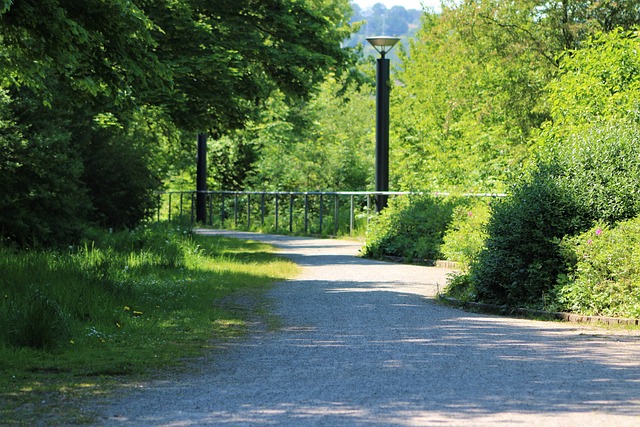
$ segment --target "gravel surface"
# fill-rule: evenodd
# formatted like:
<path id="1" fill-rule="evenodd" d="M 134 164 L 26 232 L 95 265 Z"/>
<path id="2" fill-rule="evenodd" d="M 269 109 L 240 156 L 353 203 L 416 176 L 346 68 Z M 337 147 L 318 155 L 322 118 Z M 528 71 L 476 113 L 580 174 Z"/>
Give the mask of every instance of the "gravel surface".
<path id="1" fill-rule="evenodd" d="M 447 269 L 392 264 L 356 258 L 359 246 L 351 242 L 203 230 L 202 234 L 219 234 L 265 241 L 280 247 L 281 252 L 304 267 L 301 277 L 276 286 L 270 293 L 276 314 L 282 317 L 283 327 L 275 332 L 255 324 L 249 337 L 228 343 L 225 349 L 198 362 L 187 373 L 175 374 L 139 386 L 104 408 L 102 422 L 106 425 L 147 425 L 178 426 L 213 425 L 248 426 L 349 426 L 353 425 L 442 426 L 492 426 L 497 425 L 556 426 L 640 426 L 640 333 L 636 331 L 598 329 L 562 323 L 532 321 L 473 314 L 438 305 L 431 298 L 445 284 Z"/>

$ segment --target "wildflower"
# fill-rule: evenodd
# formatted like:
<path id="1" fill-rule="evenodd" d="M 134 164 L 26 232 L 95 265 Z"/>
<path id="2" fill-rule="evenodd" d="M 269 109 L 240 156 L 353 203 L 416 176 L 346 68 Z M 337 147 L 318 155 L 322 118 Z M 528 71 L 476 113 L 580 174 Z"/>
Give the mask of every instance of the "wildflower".
<path id="1" fill-rule="evenodd" d="M 597 230 L 596 228 L 595 234 L 599 236 L 600 235 L 602 234 L 602 229 L 598 228 Z"/>
<path id="2" fill-rule="evenodd" d="M 472 217 L 473 215 L 474 214 L 470 211 L 469 213 L 468 211 L 468 217 Z"/>
<path id="3" fill-rule="evenodd" d="M 587 243 L 590 244 L 594 243 L 593 242 L 593 240 L 592 239 L 588 239 Z"/>

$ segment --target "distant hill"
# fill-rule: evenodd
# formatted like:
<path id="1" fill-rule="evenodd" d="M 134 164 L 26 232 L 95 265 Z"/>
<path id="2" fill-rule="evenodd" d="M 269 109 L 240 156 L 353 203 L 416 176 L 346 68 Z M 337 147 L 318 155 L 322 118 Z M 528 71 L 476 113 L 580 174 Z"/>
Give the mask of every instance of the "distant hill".
<path id="1" fill-rule="evenodd" d="M 406 9 L 402 6 L 395 6 L 391 8 L 387 8 L 384 4 L 378 3 L 367 9 L 363 9 L 355 3 L 351 3 L 353 14 L 351 22 L 364 22 L 359 32 L 346 41 L 346 45 L 354 47 L 361 42 L 365 48 L 365 53 L 377 54 L 366 40 L 366 37 L 379 36 L 379 35 L 401 37 L 403 42 L 406 44 L 406 40 L 414 35 L 420 27 L 421 21 L 422 11 L 415 9 Z"/>

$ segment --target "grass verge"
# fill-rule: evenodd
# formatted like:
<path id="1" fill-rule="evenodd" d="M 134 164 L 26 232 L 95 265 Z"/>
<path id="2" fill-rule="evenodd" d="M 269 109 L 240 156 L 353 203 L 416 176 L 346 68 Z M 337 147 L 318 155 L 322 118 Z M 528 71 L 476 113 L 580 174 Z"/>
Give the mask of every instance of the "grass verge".
<path id="1" fill-rule="evenodd" d="M 247 320 L 259 315 L 268 326 L 277 327 L 277 319 L 271 318 L 263 296 L 270 284 L 294 276 L 298 268 L 292 263 L 276 256 L 268 245 L 219 237 L 194 236 L 187 230 L 174 225 L 160 224 L 133 231 L 109 234 L 98 233 L 83 245 L 56 252 L 29 252 L 0 248 L 0 406 L 0 419 L 2 425 L 33 425 L 92 424 L 93 414 L 84 411 L 82 403 L 101 395 L 112 393 L 122 386 L 139 380 L 160 368 L 177 367 L 208 350 L 215 341 L 236 337 L 245 333 Z"/>

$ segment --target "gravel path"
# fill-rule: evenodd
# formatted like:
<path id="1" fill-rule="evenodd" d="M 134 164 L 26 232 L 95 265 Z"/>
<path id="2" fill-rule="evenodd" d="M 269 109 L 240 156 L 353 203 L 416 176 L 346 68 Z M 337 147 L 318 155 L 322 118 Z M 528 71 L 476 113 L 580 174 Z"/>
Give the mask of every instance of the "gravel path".
<path id="1" fill-rule="evenodd" d="M 202 234 L 219 234 L 263 240 L 278 246 L 281 252 L 304 267 L 301 277 L 276 286 L 270 295 L 284 326 L 274 333 L 256 327 L 249 338 L 230 343 L 226 349 L 196 366 L 188 373 L 143 385 L 105 408 L 103 422 L 108 425 L 342 426 L 360 425 L 401 426 L 488 426 L 501 425 L 552 426 L 640 426 L 640 332 L 634 331 L 596 329 L 561 323 L 540 322 L 472 314 L 438 305 L 429 299 L 445 282 L 447 270 L 437 268 L 390 264 L 355 258 L 359 247 L 350 242 L 203 230 Z"/>

